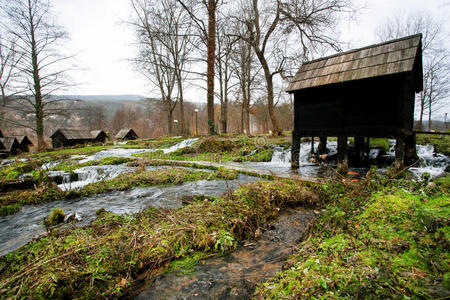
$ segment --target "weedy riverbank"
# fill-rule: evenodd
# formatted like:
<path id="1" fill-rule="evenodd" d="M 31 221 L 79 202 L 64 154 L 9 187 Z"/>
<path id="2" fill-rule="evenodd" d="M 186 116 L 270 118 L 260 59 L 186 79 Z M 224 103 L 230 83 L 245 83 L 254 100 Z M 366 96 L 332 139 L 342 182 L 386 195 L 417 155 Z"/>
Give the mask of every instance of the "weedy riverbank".
<path id="1" fill-rule="evenodd" d="M 160 210 L 151 208 L 133 216 L 120 216 L 104 212 L 89 226 L 81 228 L 73 228 L 57 229 L 0 259 L 0 294 L 4 297 L 33 297 L 56 298 L 74 297 L 78 298 L 113 297 L 124 295 L 136 280 L 146 272 L 148 276 L 154 273 L 163 271 L 170 261 L 200 253 L 204 255 L 221 253 L 234 249 L 239 241 L 253 237 L 258 228 L 277 216 L 279 211 L 290 206 L 315 206 L 320 204 L 321 200 L 312 189 L 291 181 L 277 181 L 250 184 L 240 188 L 231 195 L 213 199 L 201 197 L 194 199 L 191 205 L 172 210 Z"/>
<path id="2" fill-rule="evenodd" d="M 379 176 L 372 172 L 359 185 L 327 184 L 321 187 L 327 195 L 328 203 L 312 229 L 310 238 L 300 245 L 301 249 L 291 260 L 291 267 L 260 286 L 255 297 L 260 298 L 314 298 L 318 299 L 411 298 L 447 298 L 450 294 L 450 214 L 449 199 L 450 179 L 448 175 L 431 183 L 427 181 L 416 183 L 388 179 Z"/>
<path id="3" fill-rule="evenodd" d="M 55 184 L 44 177 L 41 177 L 41 181 L 35 189 L 25 190 L 17 190 L 5 193 L 0 196 L 0 215 L 14 214 L 24 205 L 36 204 L 63 199 L 70 199 L 113 191 L 127 190 L 136 187 L 144 187 L 160 185 L 179 184 L 189 181 L 224 179 L 229 180 L 236 179 L 239 174 L 235 171 L 220 169 L 212 173 L 203 171 L 194 171 L 176 168 L 172 169 L 168 169 L 145 171 L 145 169 L 138 169 L 136 172 L 123 174 L 119 177 L 109 180 L 89 184 L 80 189 L 64 191 L 58 188 Z"/>

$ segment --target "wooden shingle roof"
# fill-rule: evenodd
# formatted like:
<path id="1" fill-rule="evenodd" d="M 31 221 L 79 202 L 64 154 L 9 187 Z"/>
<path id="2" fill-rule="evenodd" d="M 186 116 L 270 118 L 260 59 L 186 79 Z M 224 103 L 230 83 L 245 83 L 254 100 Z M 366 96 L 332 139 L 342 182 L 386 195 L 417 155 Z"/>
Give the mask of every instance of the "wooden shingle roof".
<path id="1" fill-rule="evenodd" d="M 6 150 L 10 152 L 16 150 L 14 149 L 18 149 L 20 147 L 20 143 L 18 141 L 15 137 L 2 137 L 4 138 L 0 138 L 0 140 L 4 146 Z"/>
<path id="2" fill-rule="evenodd" d="M 421 41 L 422 37 L 421 33 L 411 36 L 341 53 L 304 63 L 291 81 L 286 91 L 289 92 L 315 87 L 338 83 L 407 72 L 411 72 L 415 67 L 420 74 L 416 74 L 417 78 L 422 78 Z M 416 91 L 422 90 L 422 84 L 420 80 L 416 80 L 417 84 Z"/>
<path id="3" fill-rule="evenodd" d="M 136 136 L 136 134 L 133 129 L 121 129 L 115 136 L 116 139 L 123 139 L 130 133 L 134 133 Z"/>
<path id="4" fill-rule="evenodd" d="M 21 145 L 32 145 L 32 143 L 28 137 L 26 136 L 14 136 Z"/>
<path id="5" fill-rule="evenodd" d="M 97 138 L 102 134 L 106 136 L 106 133 L 102 130 L 93 130 L 90 132 L 92 137 L 95 138 Z"/>
<path id="6" fill-rule="evenodd" d="M 94 139 L 94 137 L 91 132 L 92 131 L 87 130 L 71 129 L 65 128 L 61 128 L 56 131 L 49 137 L 52 138 L 59 132 L 65 136 L 68 140 L 87 140 Z"/>

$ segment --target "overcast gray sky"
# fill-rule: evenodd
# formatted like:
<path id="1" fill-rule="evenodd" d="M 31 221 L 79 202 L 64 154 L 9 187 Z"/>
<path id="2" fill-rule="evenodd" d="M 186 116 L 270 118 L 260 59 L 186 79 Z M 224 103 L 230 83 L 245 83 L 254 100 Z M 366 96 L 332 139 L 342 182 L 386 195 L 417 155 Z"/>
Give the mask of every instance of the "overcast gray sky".
<path id="1" fill-rule="evenodd" d="M 157 96 L 141 77 L 134 71 L 127 60 L 134 57 L 136 49 L 133 44 L 135 40 L 134 31 L 122 21 L 128 21 L 131 14 L 129 0 L 52 0 L 54 11 L 57 17 L 57 22 L 69 32 L 71 39 L 66 46 L 69 51 L 77 53 L 75 63 L 79 69 L 70 73 L 73 80 L 80 85 L 76 88 L 66 93 L 70 94 L 137 94 L 149 96 Z M 353 0 L 358 5 L 365 4 L 366 8 L 358 14 L 356 20 L 343 23 L 341 30 L 343 41 L 350 43 L 350 49 L 365 46 L 376 42 L 375 31 L 377 26 L 388 18 L 399 12 L 405 12 L 421 10 L 428 12 L 438 20 L 446 20 L 450 14 L 450 0 Z M 199 91 L 194 91 L 192 87 L 187 96 L 191 100 L 198 101 L 199 99 L 191 99 L 199 95 Z M 447 24 L 446 31 L 450 32 Z"/>

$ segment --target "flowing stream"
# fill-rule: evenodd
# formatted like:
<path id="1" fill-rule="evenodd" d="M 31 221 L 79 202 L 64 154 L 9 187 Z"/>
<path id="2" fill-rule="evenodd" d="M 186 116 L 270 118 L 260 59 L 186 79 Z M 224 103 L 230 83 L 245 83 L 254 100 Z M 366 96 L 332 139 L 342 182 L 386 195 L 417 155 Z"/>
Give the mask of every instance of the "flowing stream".
<path id="1" fill-rule="evenodd" d="M 203 194 L 207 196 L 216 196 L 237 188 L 240 184 L 258 180 L 257 178 L 240 174 L 238 179 L 226 182 L 222 181 L 206 181 L 190 182 L 175 186 L 167 186 L 144 188 L 137 188 L 126 191 L 114 192 L 71 200 L 63 200 L 31 206 L 22 207 L 20 211 L 13 215 L 0 217 L 0 255 L 3 255 L 25 244 L 33 238 L 45 233 L 45 229 L 42 224 L 43 218 L 47 216 L 54 207 L 63 208 L 67 215 L 77 213 L 81 218 L 80 225 L 87 224 L 95 218 L 95 211 L 99 208 L 103 208 L 109 211 L 120 214 L 137 212 L 148 206 L 174 208 L 182 205 L 181 200 L 183 196 Z M 229 163 L 236 166 L 269 171 L 277 175 L 298 174 L 309 177 L 321 177 L 325 176 L 326 171 L 317 164 L 310 162 L 310 143 L 302 143 L 300 151 L 300 169 L 293 171 L 290 167 L 291 150 L 276 146 L 271 162 Z M 77 175 L 75 181 L 68 172 L 52 171 L 48 175 L 62 178 L 62 183 L 58 185 L 63 190 L 79 188 L 90 183 L 114 178 L 128 172 L 133 172 L 136 168 L 124 165 L 108 165 L 83 167 L 74 171 Z M 445 173 L 450 161 L 447 156 L 435 153 L 432 145 L 417 145 L 417 151 L 420 161 L 415 167 L 410 169 L 416 178 L 420 178 L 426 171 L 433 177 L 439 176 Z M 76 157 L 86 160 L 98 159 L 109 156 L 128 157 L 132 154 L 153 151 L 153 149 L 108 149 L 87 157 Z M 188 146 L 192 146 L 198 139 L 188 139 L 162 151 L 169 153 Z M 334 155 L 337 147 L 336 142 L 330 141 L 327 146 L 329 156 Z M 372 160 L 381 157 L 379 149 L 372 149 L 369 156 Z M 391 149 L 382 159 L 393 160 L 394 153 Z M 366 170 L 352 168 L 351 170 L 363 175 Z M 168 167 L 161 167 L 148 167 L 148 170 Z"/>
<path id="2" fill-rule="evenodd" d="M 172 271 L 150 279 L 140 288 L 134 290 L 130 297 L 140 299 L 251 299 L 258 283 L 264 282 L 282 270 L 284 264 L 288 257 L 294 253 L 297 246 L 308 235 L 308 230 L 315 218 L 315 213 L 309 210 L 291 209 L 282 213 L 276 221 L 265 228 L 260 239 L 256 241 L 248 241 L 229 254 L 224 256 L 203 260 L 191 270 Z"/>
<path id="3" fill-rule="evenodd" d="M 96 218 L 96 212 L 99 208 L 103 208 L 108 211 L 119 214 L 129 214 L 137 212 L 149 206 L 153 207 L 176 208 L 182 206 L 182 198 L 198 195 L 213 196 L 218 196 L 233 190 L 243 184 L 260 180 L 258 178 L 241 174 L 236 180 L 225 181 L 223 180 L 202 180 L 194 182 L 187 182 L 180 185 L 159 186 L 144 188 L 135 188 L 125 191 L 118 191 L 112 192 L 69 200 L 62 200 L 30 206 L 22 207 L 20 211 L 14 215 L 4 216 L 0 216 L 0 256 L 7 254 L 46 232 L 43 222 L 44 217 L 47 217 L 53 208 L 62 208 L 66 215 L 76 214 L 82 219 L 76 225 L 86 225 Z"/>
<path id="4" fill-rule="evenodd" d="M 307 177 L 322 177 L 326 176 L 326 171 L 319 165 L 310 161 L 311 157 L 311 145 L 308 141 L 300 144 L 300 155 L 299 160 L 300 164 L 300 168 L 296 170 L 292 170 L 290 165 L 291 157 L 291 152 L 290 148 L 286 149 L 282 147 L 275 147 L 271 162 L 258 162 L 228 163 L 231 165 L 242 166 L 246 166 L 253 169 L 269 170 L 276 175 L 281 175 L 298 174 Z M 416 145 L 419 161 L 417 165 L 409 169 L 416 179 L 420 179 L 424 173 L 428 173 L 433 178 L 443 175 L 450 163 L 449 157 L 439 153 L 435 153 L 433 145 Z M 380 160 L 386 166 L 390 165 L 394 160 L 395 156 L 395 140 L 390 140 L 390 146 L 389 151 L 385 154 L 381 155 L 381 150 L 377 148 L 371 149 L 369 153 L 369 159 L 372 161 Z M 329 141 L 327 145 L 328 152 L 327 157 L 334 156 L 337 152 L 337 141 Z M 354 172 L 363 175 L 367 172 L 367 168 L 358 168 L 350 167 L 348 172 Z M 380 167 L 381 172 L 385 171 L 387 167 Z M 313 150 L 317 152 L 317 147 Z"/>

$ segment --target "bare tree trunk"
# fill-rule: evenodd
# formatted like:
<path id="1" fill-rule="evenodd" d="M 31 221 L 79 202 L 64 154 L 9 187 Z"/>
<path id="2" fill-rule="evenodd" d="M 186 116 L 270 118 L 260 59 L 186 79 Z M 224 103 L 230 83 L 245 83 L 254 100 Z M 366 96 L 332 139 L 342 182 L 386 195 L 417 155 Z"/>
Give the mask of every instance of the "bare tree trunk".
<path id="1" fill-rule="evenodd" d="M 6 101 L 7 101 L 6 97 L 6 93 L 4 88 L 2 85 L 1 90 L 1 95 L 2 99 L 1 104 L 0 121 L 0 126 L 3 127 L 4 127 L 5 124 L 4 119 L 5 121 L 6 105 Z"/>
<path id="2" fill-rule="evenodd" d="M 208 0 L 208 4 L 207 8 L 208 12 L 208 28 L 207 51 L 207 106 L 208 116 L 209 134 L 215 134 L 214 121 L 214 88 L 215 70 L 214 72 L 215 64 L 216 38 L 216 0 Z"/>
<path id="3" fill-rule="evenodd" d="M 228 77 L 227 79 L 228 73 L 228 62 L 225 62 L 225 80 L 223 90 L 223 96 L 221 106 L 221 132 L 226 134 L 227 132 L 227 127 L 228 107 Z"/>
<path id="4" fill-rule="evenodd" d="M 227 115 L 228 105 L 227 101 L 224 101 L 221 105 L 221 133 L 227 133 Z M 226 94 L 225 97 L 227 97 Z"/>
<path id="5" fill-rule="evenodd" d="M 267 102 L 268 112 L 272 123 L 272 127 L 273 131 L 272 133 L 274 136 L 281 135 L 281 131 L 279 127 L 278 121 L 274 111 L 274 96 L 273 81 L 273 77 L 271 73 L 270 72 L 268 64 L 264 57 L 264 55 L 259 51 L 255 51 L 263 69 L 266 82 L 267 94 Z"/>
<path id="6" fill-rule="evenodd" d="M 423 128 L 423 120 L 424 110 L 425 102 L 424 97 L 424 92 L 421 92 L 420 97 L 420 115 L 419 122 L 420 130 L 424 129 Z"/>
<path id="7" fill-rule="evenodd" d="M 180 119 L 181 135 L 185 135 L 187 132 L 185 123 L 184 110 L 184 98 L 183 100 L 184 95 L 183 92 L 182 79 L 180 75 L 177 76 L 178 86 L 179 99 L 180 111 Z"/>
<path id="8" fill-rule="evenodd" d="M 249 66 L 248 71 L 248 79 L 246 92 L 247 94 L 246 100 L 244 113 L 245 119 L 245 128 L 247 132 L 247 134 L 250 134 L 250 116 L 249 111 L 250 113 L 251 92 L 251 87 L 252 83 L 251 78 L 251 69 Z"/>
<path id="9" fill-rule="evenodd" d="M 169 135 L 173 135 L 173 114 L 170 108 L 167 110 L 168 126 L 168 133 Z"/>
<path id="10" fill-rule="evenodd" d="M 428 130 L 431 131 L 432 127 L 431 114 L 432 116 L 432 105 L 431 96 L 429 99 L 429 106 L 428 121 Z"/>
<path id="11" fill-rule="evenodd" d="M 240 122 L 241 120 L 240 127 L 240 133 L 244 133 L 244 104 L 245 106 L 244 100 L 241 106 L 241 112 L 240 116 L 241 118 Z"/>
<path id="12" fill-rule="evenodd" d="M 33 71 L 33 75 L 35 98 L 35 105 L 34 103 L 36 114 L 36 130 L 38 145 L 38 151 L 44 151 L 46 147 L 44 137 L 44 129 L 43 120 L 44 116 L 42 98 L 41 85 L 39 73 L 39 67 L 36 48 L 35 33 L 35 26 L 32 22 L 33 18 L 33 14 L 31 8 L 31 4 L 29 1 L 29 18 L 31 21 L 30 27 L 31 47 L 32 65 Z"/>

